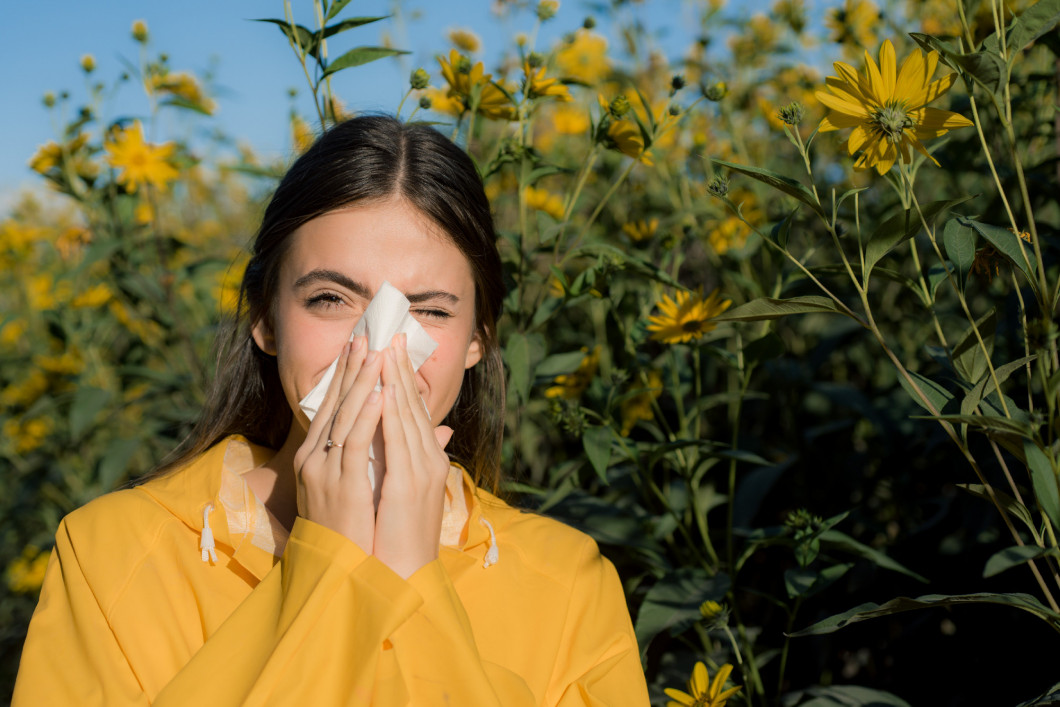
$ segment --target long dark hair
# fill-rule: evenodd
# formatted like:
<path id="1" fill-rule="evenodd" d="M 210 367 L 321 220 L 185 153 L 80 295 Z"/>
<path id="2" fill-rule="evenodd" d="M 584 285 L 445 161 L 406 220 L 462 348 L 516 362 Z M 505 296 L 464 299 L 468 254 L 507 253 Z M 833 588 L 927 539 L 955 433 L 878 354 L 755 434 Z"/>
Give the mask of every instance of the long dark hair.
<path id="1" fill-rule="evenodd" d="M 469 261 L 475 285 L 476 331 L 484 353 L 479 363 L 466 371 L 458 397 L 444 422 L 455 430 L 446 451 L 469 470 L 478 485 L 497 490 L 505 396 L 503 369 L 495 328 L 504 295 L 502 271 L 489 204 L 474 164 L 462 150 L 430 126 L 403 123 L 391 117 L 368 115 L 354 118 L 330 128 L 298 159 L 283 178 L 266 209 L 241 286 L 237 312 L 224 323 L 217 340 L 217 368 L 201 414 L 187 439 L 161 467 L 136 483 L 179 468 L 226 437 L 235 433 L 265 447 L 280 449 L 288 433 L 293 417 L 281 387 L 275 358 L 264 354 L 253 341 L 250 330 L 258 320 L 269 321 L 280 269 L 293 232 L 311 219 L 341 208 L 400 196 L 441 228 Z"/>

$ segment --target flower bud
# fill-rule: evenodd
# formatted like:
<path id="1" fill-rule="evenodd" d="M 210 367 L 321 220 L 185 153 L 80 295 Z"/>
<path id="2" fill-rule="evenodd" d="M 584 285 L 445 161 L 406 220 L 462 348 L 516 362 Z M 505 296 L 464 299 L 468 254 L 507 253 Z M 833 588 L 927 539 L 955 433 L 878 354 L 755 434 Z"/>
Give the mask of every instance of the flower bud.
<path id="1" fill-rule="evenodd" d="M 54 93 L 50 91 L 43 94 L 42 101 L 45 107 L 50 108 L 54 107 L 56 101 L 56 97 Z"/>
<path id="2" fill-rule="evenodd" d="M 544 57 L 540 53 L 536 52 L 531 52 L 527 57 L 527 62 L 530 67 L 535 69 L 541 67 L 544 63 Z"/>
<path id="3" fill-rule="evenodd" d="M 472 67 L 471 61 L 466 56 L 460 55 L 454 67 L 456 73 L 465 75 L 470 74 Z"/>
<path id="4" fill-rule="evenodd" d="M 132 36 L 134 40 L 140 43 L 146 43 L 148 39 L 148 29 L 145 21 L 141 20 L 137 20 L 133 22 L 131 30 Z"/>
<path id="5" fill-rule="evenodd" d="M 591 16 L 587 16 L 583 21 L 582 27 L 587 30 L 593 30 L 596 26 L 596 20 Z"/>
<path id="6" fill-rule="evenodd" d="M 680 90 L 685 87 L 686 81 L 683 75 L 677 74 L 672 77 L 671 82 L 671 89 L 675 92 Z"/>
<path id="7" fill-rule="evenodd" d="M 705 88 L 704 95 L 708 100 L 717 102 L 723 99 L 728 94 L 728 88 L 726 82 L 717 82 Z"/>
<path id="8" fill-rule="evenodd" d="M 625 96 L 621 95 L 611 101 L 609 108 L 611 115 L 617 119 L 621 119 L 631 108 L 629 101 Z"/>
<path id="9" fill-rule="evenodd" d="M 717 197 L 723 197 L 727 195 L 729 191 L 729 187 L 728 180 L 720 176 L 715 176 L 708 184 L 707 189 L 710 194 Z"/>
<path id="10" fill-rule="evenodd" d="M 555 16 L 559 8 L 559 4 L 558 0 L 541 0 L 538 5 L 536 11 L 538 19 L 545 22 Z"/>
<path id="11" fill-rule="evenodd" d="M 421 96 L 419 100 L 419 106 L 421 109 L 428 110 L 432 107 L 432 99 L 428 96 Z"/>
<path id="12" fill-rule="evenodd" d="M 410 75 L 410 85 L 413 90 L 421 90 L 427 87 L 429 83 L 430 77 L 429 73 L 422 68 L 418 68 Z"/>
<path id="13" fill-rule="evenodd" d="M 85 73 L 91 73 L 96 67 L 96 63 L 94 57 L 90 54 L 84 54 L 80 60 L 80 66 Z"/>
<path id="14" fill-rule="evenodd" d="M 779 119 L 784 123 L 791 126 L 796 126 L 800 124 L 804 116 L 804 110 L 802 106 L 799 102 L 793 102 L 788 105 L 779 109 L 778 114 Z"/>

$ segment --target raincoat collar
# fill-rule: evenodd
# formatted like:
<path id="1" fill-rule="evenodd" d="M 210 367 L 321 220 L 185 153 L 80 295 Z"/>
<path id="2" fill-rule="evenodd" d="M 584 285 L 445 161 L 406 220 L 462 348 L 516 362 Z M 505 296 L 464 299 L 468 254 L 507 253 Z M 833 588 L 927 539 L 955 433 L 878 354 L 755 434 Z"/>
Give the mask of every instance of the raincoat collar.
<path id="1" fill-rule="evenodd" d="M 232 537 L 224 508 L 219 499 L 226 458 L 232 449 L 231 445 L 244 445 L 250 456 L 240 455 L 241 466 L 248 463 L 257 466 L 264 463 L 275 454 L 272 450 L 256 445 L 239 435 L 232 435 L 219 442 L 185 466 L 158 478 L 153 479 L 138 487 L 185 524 L 199 536 L 203 529 L 203 514 L 207 505 L 213 505 L 209 518 L 215 544 L 256 577 L 259 582 L 280 559 L 267 551 L 257 547 L 243 537 Z M 495 542 L 495 537 L 503 527 L 491 513 L 483 514 L 483 507 L 505 507 L 504 503 L 491 494 L 477 487 L 465 468 L 460 467 L 463 476 L 468 506 L 466 538 L 459 547 L 441 545 L 439 555 L 453 579 L 468 569 L 483 566 L 483 559 Z M 189 552 L 198 555 L 199 546 L 189 547 Z M 237 474 L 246 469 L 233 469 Z"/>

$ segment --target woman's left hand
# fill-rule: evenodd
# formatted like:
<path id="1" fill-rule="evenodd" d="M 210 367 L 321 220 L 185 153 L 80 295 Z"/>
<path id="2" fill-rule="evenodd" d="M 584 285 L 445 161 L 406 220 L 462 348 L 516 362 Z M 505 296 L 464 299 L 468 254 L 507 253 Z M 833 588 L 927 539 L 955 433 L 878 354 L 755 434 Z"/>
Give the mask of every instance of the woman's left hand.
<path id="1" fill-rule="evenodd" d="M 385 448 L 386 467 L 376 519 L 373 554 L 405 580 L 423 566 L 437 558 L 446 484 L 451 463 L 444 449 L 454 430 L 445 426 L 433 427 L 416 386 L 416 377 L 405 347 L 406 337 L 400 333 L 385 352 L 382 372 L 383 392 L 382 422 Z"/>

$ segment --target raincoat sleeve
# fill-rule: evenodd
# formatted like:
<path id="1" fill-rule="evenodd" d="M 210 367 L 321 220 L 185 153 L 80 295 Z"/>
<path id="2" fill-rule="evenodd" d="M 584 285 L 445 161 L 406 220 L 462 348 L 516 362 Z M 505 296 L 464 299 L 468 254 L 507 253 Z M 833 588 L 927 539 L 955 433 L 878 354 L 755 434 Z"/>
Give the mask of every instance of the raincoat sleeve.
<path id="1" fill-rule="evenodd" d="M 551 684 L 544 704 L 560 707 L 580 707 L 588 705 L 629 706 L 646 706 L 650 702 L 638 648 L 621 583 L 613 565 L 601 555 L 595 542 L 587 538 L 578 561 Z"/>
<path id="2" fill-rule="evenodd" d="M 23 651 L 12 700 L 12 707 L 35 707 L 39 705 L 148 705 L 149 701 L 133 672 L 81 568 L 64 520 L 58 528 L 55 547 L 51 553 L 39 601 Z"/>

